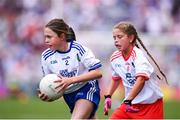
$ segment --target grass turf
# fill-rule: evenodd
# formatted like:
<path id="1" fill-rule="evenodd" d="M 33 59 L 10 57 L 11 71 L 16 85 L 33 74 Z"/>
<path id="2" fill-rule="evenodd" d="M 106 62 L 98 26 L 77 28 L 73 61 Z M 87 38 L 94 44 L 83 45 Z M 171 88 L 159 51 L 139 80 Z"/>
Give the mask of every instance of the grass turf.
<path id="1" fill-rule="evenodd" d="M 55 118 L 62 119 L 70 119 L 70 114 L 69 110 L 67 106 L 62 99 L 51 103 L 43 102 L 40 100 L 35 98 L 33 99 L 22 99 L 24 100 L 18 99 L 8 99 L 0 100 L 0 119 L 46 119 L 57 119 Z M 168 101 L 170 102 L 165 102 L 164 107 L 164 115 L 165 119 L 175 119 L 180 118 L 180 101 Z M 98 110 L 97 115 L 99 119 L 108 119 L 108 116 L 104 116 L 103 113 L 103 103 L 101 102 Z M 110 114 L 112 113 L 112 110 L 111 109 Z"/>

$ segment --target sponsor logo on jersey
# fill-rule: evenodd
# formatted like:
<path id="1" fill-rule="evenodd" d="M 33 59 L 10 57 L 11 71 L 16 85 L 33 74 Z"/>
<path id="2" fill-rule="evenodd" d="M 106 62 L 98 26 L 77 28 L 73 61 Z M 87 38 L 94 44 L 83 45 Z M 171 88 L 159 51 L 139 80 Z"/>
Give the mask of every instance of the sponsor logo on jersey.
<path id="1" fill-rule="evenodd" d="M 70 59 L 70 56 L 68 56 L 64 58 L 61 59 L 64 60 Z"/>
<path id="2" fill-rule="evenodd" d="M 57 62 L 57 60 L 53 60 L 49 62 L 52 64 L 56 64 Z"/>
<path id="3" fill-rule="evenodd" d="M 132 76 L 131 73 L 126 73 L 126 78 L 129 85 L 132 86 L 134 85 L 136 80 L 135 77 Z"/>
<path id="4" fill-rule="evenodd" d="M 121 67 L 121 64 L 117 64 L 119 63 L 115 64 L 115 67 Z"/>
<path id="5" fill-rule="evenodd" d="M 64 77 L 72 77 L 76 75 L 77 71 L 78 70 L 75 70 L 68 72 L 68 69 L 64 69 L 66 70 L 60 70 L 59 73 L 61 75 Z"/>
<path id="6" fill-rule="evenodd" d="M 126 70 L 129 72 L 131 68 L 130 63 L 126 62 L 128 63 L 125 63 Z"/>

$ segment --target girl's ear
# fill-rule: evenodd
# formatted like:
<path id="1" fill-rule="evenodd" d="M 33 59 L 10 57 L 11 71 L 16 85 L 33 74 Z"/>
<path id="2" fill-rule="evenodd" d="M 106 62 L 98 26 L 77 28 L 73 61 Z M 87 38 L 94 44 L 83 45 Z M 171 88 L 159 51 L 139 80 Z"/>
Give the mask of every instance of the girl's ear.
<path id="1" fill-rule="evenodd" d="M 66 39 L 66 35 L 63 33 L 62 32 L 59 36 L 59 38 L 64 39 Z"/>
<path id="2" fill-rule="evenodd" d="M 135 38 L 135 36 L 134 35 L 130 35 L 129 37 L 130 39 L 130 43 L 133 43 Z"/>

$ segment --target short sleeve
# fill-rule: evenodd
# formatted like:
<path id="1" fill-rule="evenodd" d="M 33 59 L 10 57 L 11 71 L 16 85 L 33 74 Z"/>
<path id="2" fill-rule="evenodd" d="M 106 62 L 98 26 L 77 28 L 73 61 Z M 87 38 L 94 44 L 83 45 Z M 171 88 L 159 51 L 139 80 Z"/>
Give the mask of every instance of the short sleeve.
<path id="1" fill-rule="evenodd" d="M 83 47 L 85 51 L 85 52 L 81 58 L 81 60 L 84 65 L 89 71 L 94 70 L 101 67 L 102 66 L 100 60 L 96 58 L 95 57 L 93 53 L 89 48 L 85 47 Z"/>
<path id="2" fill-rule="evenodd" d="M 43 76 L 48 75 L 46 74 L 50 74 L 50 70 L 48 69 L 48 65 L 46 61 L 43 57 L 42 55 L 41 58 L 41 66 L 43 74 Z"/>
<path id="3" fill-rule="evenodd" d="M 148 60 L 142 51 L 138 51 L 137 56 L 135 60 L 136 71 L 135 74 L 136 77 L 141 76 L 145 77 L 147 81 L 149 79 L 151 75 L 154 71 L 154 68 L 153 67 Z"/>
<path id="4" fill-rule="evenodd" d="M 111 66 L 112 76 L 112 80 L 116 81 L 121 80 L 121 77 L 117 74 L 112 65 L 111 63 Z"/>

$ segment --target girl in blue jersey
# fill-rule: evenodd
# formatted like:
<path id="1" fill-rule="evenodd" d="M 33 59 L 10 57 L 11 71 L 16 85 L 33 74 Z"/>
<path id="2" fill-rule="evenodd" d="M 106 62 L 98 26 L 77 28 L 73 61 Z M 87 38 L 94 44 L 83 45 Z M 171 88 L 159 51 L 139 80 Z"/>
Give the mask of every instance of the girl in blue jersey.
<path id="1" fill-rule="evenodd" d="M 44 51 L 41 58 L 43 74 L 45 75 L 53 73 L 62 77 L 56 81 L 57 85 L 56 89 L 60 91 L 66 89 L 63 96 L 65 101 L 70 109 L 70 111 L 72 114 L 71 119 L 84 119 L 95 118 L 95 114 L 97 110 L 100 99 L 100 91 L 98 83 L 98 79 L 102 77 L 102 74 L 100 70 L 101 64 L 99 60 L 95 58 L 95 57 L 91 50 L 77 42 L 75 36 L 73 29 L 66 24 L 62 19 L 53 19 L 46 25 L 44 29 L 45 43 L 49 48 Z M 48 96 L 44 94 L 39 91 L 38 96 L 44 101 L 52 101 Z"/>

